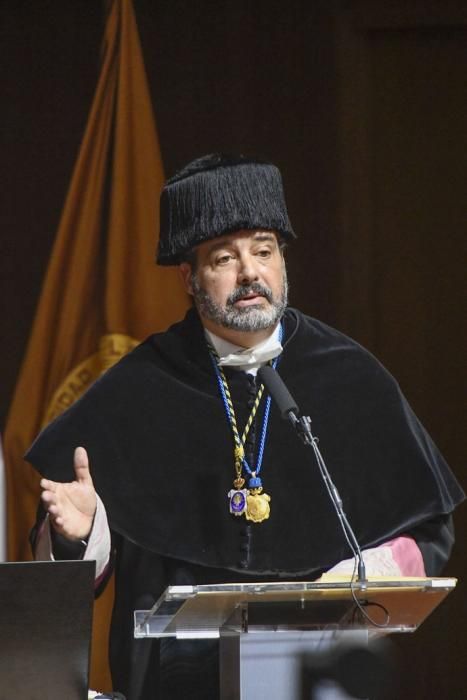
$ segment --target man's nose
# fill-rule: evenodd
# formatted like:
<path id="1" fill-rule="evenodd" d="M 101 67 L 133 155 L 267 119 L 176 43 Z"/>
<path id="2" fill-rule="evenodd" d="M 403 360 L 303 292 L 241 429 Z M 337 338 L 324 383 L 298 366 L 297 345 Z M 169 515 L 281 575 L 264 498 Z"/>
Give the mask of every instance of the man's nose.
<path id="1" fill-rule="evenodd" d="M 243 256 L 239 258 L 238 280 L 239 284 L 245 285 L 258 280 L 258 273 L 253 259 L 249 256 Z"/>

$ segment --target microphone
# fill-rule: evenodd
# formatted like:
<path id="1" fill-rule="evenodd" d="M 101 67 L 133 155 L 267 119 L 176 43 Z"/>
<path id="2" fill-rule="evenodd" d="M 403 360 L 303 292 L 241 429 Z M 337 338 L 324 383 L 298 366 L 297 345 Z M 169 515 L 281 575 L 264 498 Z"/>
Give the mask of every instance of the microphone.
<path id="1" fill-rule="evenodd" d="M 305 444 L 312 445 L 313 439 L 310 429 L 310 419 L 304 416 L 300 416 L 298 407 L 295 401 L 292 397 L 285 384 L 275 368 L 270 365 L 266 365 L 259 368 L 257 375 L 266 388 L 278 407 L 282 418 L 289 420 L 296 429 L 299 436 Z"/>
<path id="2" fill-rule="evenodd" d="M 358 561 L 358 580 L 363 584 L 367 583 L 365 565 L 360 546 L 352 529 L 343 508 L 342 500 L 336 487 L 332 480 L 326 465 L 317 445 L 318 439 L 311 433 L 311 419 L 307 416 L 301 416 L 297 405 L 277 371 L 271 365 L 266 365 L 258 369 L 257 376 L 266 388 L 278 407 L 282 418 L 291 421 L 302 441 L 313 449 L 320 472 L 327 490 L 335 509 L 346 540 L 354 556 Z"/>
<path id="3" fill-rule="evenodd" d="M 295 424 L 298 413 L 298 407 L 280 376 L 274 368 L 270 365 L 265 365 L 260 367 L 257 374 L 260 380 L 265 386 L 277 405 L 281 414 L 282 418 L 291 420 Z"/>

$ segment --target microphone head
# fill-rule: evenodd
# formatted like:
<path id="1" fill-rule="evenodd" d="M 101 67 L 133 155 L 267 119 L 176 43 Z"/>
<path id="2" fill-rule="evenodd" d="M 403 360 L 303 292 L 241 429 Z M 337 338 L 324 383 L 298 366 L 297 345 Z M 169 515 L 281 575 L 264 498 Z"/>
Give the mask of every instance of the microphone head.
<path id="1" fill-rule="evenodd" d="M 298 411 L 298 407 L 288 390 L 282 379 L 276 370 L 271 365 L 265 365 L 259 369 L 257 375 L 259 379 L 264 385 L 274 401 L 277 405 L 281 414 L 284 419 L 288 420 L 291 412 L 297 415 Z"/>

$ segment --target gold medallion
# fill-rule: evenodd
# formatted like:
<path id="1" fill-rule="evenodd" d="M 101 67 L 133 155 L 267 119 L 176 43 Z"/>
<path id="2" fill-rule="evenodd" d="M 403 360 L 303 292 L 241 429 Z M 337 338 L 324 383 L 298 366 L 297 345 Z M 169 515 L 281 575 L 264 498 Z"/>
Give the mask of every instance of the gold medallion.
<path id="1" fill-rule="evenodd" d="M 265 493 L 258 493 L 256 488 L 253 493 L 253 491 L 248 494 L 247 499 L 245 514 L 246 519 L 255 522 L 261 522 L 269 518 L 270 514 L 270 507 L 269 503 L 271 499 L 269 495 Z"/>

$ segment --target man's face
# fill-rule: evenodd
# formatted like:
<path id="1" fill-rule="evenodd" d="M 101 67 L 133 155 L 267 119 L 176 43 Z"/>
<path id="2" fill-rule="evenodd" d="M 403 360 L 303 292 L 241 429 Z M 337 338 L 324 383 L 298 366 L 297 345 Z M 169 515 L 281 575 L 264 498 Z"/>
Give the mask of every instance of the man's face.
<path id="1" fill-rule="evenodd" d="M 187 262 L 181 265 L 182 274 L 188 292 L 193 295 L 196 306 L 207 328 L 216 333 L 216 326 L 239 331 L 258 331 L 274 327 L 280 318 L 287 304 L 287 281 L 284 260 L 276 234 L 268 231 L 258 231 L 242 230 L 203 243 L 195 248 L 196 264 L 193 269 Z"/>

